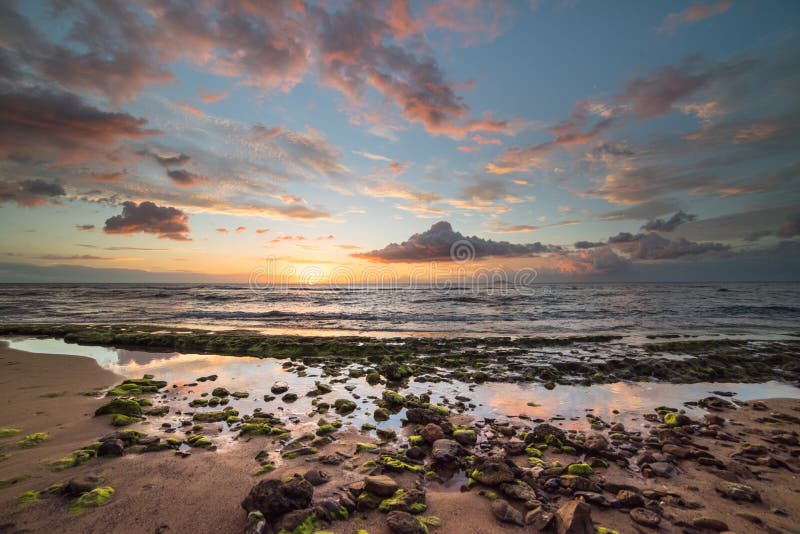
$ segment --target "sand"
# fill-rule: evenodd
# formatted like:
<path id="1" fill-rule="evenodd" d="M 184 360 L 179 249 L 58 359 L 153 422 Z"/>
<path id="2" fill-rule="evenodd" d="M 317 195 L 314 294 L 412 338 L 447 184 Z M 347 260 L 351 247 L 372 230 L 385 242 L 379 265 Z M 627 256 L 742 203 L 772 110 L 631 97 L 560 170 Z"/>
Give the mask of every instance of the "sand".
<path id="1" fill-rule="evenodd" d="M 24 431 L 17 436 L 0 439 L 0 452 L 10 456 L 0 463 L 0 480 L 26 475 L 30 477 L 0 490 L 0 532 L 127 533 L 242 533 L 247 519 L 239 503 L 259 479 L 280 478 L 312 468 L 321 468 L 332 474 L 334 480 L 315 489 L 315 499 L 333 494 L 342 487 L 363 478 L 364 474 L 337 466 L 323 466 L 302 457 L 282 462 L 274 472 L 254 478 L 252 472 L 259 466 L 254 457 L 260 450 L 277 451 L 279 446 L 265 437 L 245 438 L 220 447 L 218 451 L 193 450 L 189 458 L 180 458 L 171 451 L 130 455 L 112 459 L 99 458 L 77 468 L 55 473 L 47 463 L 113 431 L 105 418 L 93 418 L 93 411 L 107 400 L 82 395 L 82 393 L 119 382 L 120 378 L 85 357 L 32 354 L 0 347 L 0 428 L 17 427 Z M 680 494 L 683 500 L 703 503 L 705 508 L 694 510 L 666 505 L 664 509 L 671 521 L 663 520 L 658 532 L 682 532 L 674 523 L 704 516 L 724 520 L 734 532 L 766 532 L 768 527 L 756 526 L 736 514 L 743 511 L 759 516 L 773 532 L 800 532 L 796 517 L 800 512 L 800 465 L 796 456 L 780 455 L 793 469 L 754 468 L 759 477 L 745 481 L 761 492 L 763 503 L 737 504 L 722 498 L 713 490 L 720 476 L 690 460 L 681 462 L 682 474 L 670 479 L 648 479 L 613 464 L 599 475 L 612 482 L 636 485 L 640 489 L 666 490 Z M 428 514 L 442 518 L 443 526 L 431 532 L 458 533 L 535 532 L 533 527 L 515 527 L 497 522 L 490 511 L 491 502 L 474 491 L 460 493 L 458 483 L 444 486 L 429 482 L 427 489 Z M 41 490 L 52 484 L 93 475 L 117 490 L 110 503 L 79 516 L 71 515 L 62 497 L 50 497 L 21 509 L 17 504 L 18 495 L 27 490 Z M 736 421 L 726 428 L 753 443 L 766 443 L 761 440 L 774 426 L 755 421 L 771 413 L 746 408 L 721 414 Z M 362 528 L 373 534 L 389 534 L 384 515 L 375 511 L 321 527 L 336 533 L 352 533 Z M 625 512 L 592 506 L 592 517 L 596 525 L 603 525 L 627 533 L 655 531 L 634 524 Z M 326 455 L 337 451 L 352 454 L 356 442 L 375 440 L 347 427 L 336 434 L 337 440 L 323 449 Z M 695 436 L 693 440 L 720 458 L 727 458 L 741 446 Z M 765 401 L 770 409 L 800 417 L 800 400 L 770 399 Z M 35 448 L 19 449 L 15 444 L 22 435 L 34 432 L 48 432 L 51 439 Z M 407 474 L 394 477 L 402 486 L 413 487 L 415 476 Z M 577 460 L 574 456 L 547 453 L 547 460 L 558 459 L 565 464 Z M 640 419 L 622 421 L 627 427 L 644 424 Z M 798 424 L 781 424 L 782 429 L 800 430 Z M 528 466 L 525 455 L 514 458 L 521 465 Z M 359 462 L 374 458 L 364 452 Z M 774 512 L 775 508 L 789 513 L 787 517 Z"/>

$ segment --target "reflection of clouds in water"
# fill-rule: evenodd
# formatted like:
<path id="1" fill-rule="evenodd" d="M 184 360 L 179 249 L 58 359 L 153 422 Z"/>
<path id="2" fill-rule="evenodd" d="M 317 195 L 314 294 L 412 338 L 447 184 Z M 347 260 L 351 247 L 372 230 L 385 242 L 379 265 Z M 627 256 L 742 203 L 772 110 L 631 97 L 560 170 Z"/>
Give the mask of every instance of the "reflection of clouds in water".
<path id="1" fill-rule="evenodd" d="M 133 351 L 122 349 L 117 349 L 118 363 L 123 366 L 133 363 L 144 365 L 157 360 L 161 360 L 173 358 L 179 356 L 180 354 L 176 352 L 169 353 L 137 351 Z"/>
<path id="2" fill-rule="evenodd" d="M 482 402 L 485 406 L 475 410 L 482 415 L 505 415 L 510 416 L 525 415 L 532 418 L 547 418 L 557 414 L 566 417 L 580 417 L 580 421 L 564 421 L 564 428 L 586 428 L 588 425 L 584 417 L 588 413 L 609 420 L 619 417 L 612 412 L 616 409 L 622 415 L 650 411 L 658 406 L 665 405 L 698 413 L 703 410 L 685 408 L 683 402 L 697 400 L 712 395 L 712 391 L 731 391 L 737 394 L 734 399 L 743 401 L 761 398 L 787 397 L 800 398 L 800 389 L 788 384 L 770 382 L 758 384 L 714 383 L 683 384 L 618 382 L 612 384 L 594 385 L 590 387 L 574 386 L 560 386 L 550 391 L 540 385 L 528 384 L 484 384 L 476 387 L 471 396 L 476 403 Z M 528 401 L 539 405 L 534 407 L 528 406 Z"/>

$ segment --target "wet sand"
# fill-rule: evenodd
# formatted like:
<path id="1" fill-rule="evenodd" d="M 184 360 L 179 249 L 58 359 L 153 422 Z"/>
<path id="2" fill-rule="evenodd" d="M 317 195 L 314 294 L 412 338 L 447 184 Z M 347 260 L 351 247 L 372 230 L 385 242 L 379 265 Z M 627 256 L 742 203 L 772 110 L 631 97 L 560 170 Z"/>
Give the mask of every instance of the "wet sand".
<path id="1" fill-rule="evenodd" d="M 273 437 L 243 436 L 233 442 L 224 430 L 225 423 L 206 425 L 204 432 L 220 441 L 217 452 L 193 448 L 191 456 L 183 459 L 171 451 L 126 455 L 120 458 L 96 458 L 81 466 L 54 473 L 47 463 L 114 431 L 106 417 L 93 417 L 93 411 L 109 399 L 88 397 L 81 393 L 118 383 L 121 379 L 86 357 L 32 354 L 0 347 L 0 428 L 15 427 L 23 429 L 19 435 L 0 439 L 0 453 L 9 455 L 0 465 L 0 480 L 26 475 L 30 477 L 0 490 L 0 532 L 115 532 L 208 533 L 243 532 L 247 517 L 240 504 L 257 480 L 278 479 L 320 467 L 331 475 L 331 481 L 315 488 L 314 501 L 345 492 L 346 485 L 363 479 L 366 473 L 359 466 L 378 457 L 367 452 L 354 455 L 356 443 L 378 443 L 374 433 L 363 433 L 346 423 L 320 454 L 340 453 L 353 457 L 339 466 L 319 465 L 316 455 L 288 460 L 280 458 L 281 444 Z M 671 478 L 645 478 L 632 461 L 626 470 L 612 462 L 607 469 L 596 469 L 591 479 L 601 486 L 607 499 L 614 499 L 610 483 L 632 485 L 640 489 L 679 494 L 679 498 L 655 499 L 663 512 L 660 526 L 655 530 L 634 523 L 625 510 L 591 506 L 593 523 L 623 532 L 680 532 L 699 517 L 722 519 L 733 532 L 798 532 L 797 515 L 800 511 L 800 447 L 768 442 L 774 429 L 798 432 L 800 424 L 771 418 L 773 412 L 800 418 L 800 401 L 796 399 L 766 399 L 767 410 L 755 410 L 753 401 L 740 409 L 715 412 L 727 419 L 724 430 L 742 441 L 733 443 L 691 434 L 691 447 L 706 451 L 728 465 L 727 469 L 700 466 L 694 459 L 676 461 L 680 472 Z M 462 493 L 460 479 L 448 482 L 422 481 L 416 474 L 388 473 L 405 489 L 422 483 L 428 506 L 425 516 L 438 516 L 444 524 L 431 532 L 536 532 L 532 526 L 521 527 L 498 522 L 491 511 L 491 500 L 477 493 L 492 489 L 479 486 Z M 53 484 L 94 476 L 99 484 L 114 486 L 116 493 L 106 505 L 77 516 L 70 514 L 62 496 L 52 496 L 25 507 L 18 507 L 17 496 L 28 490 L 40 491 Z M 760 492 L 762 503 L 738 503 L 721 497 L 714 489 L 720 481 L 731 477 L 734 462 L 731 455 L 741 450 L 744 442 L 768 446 L 771 456 L 785 463 L 785 467 L 749 465 L 750 474 L 736 477 Z M 390 533 L 383 512 L 355 512 L 350 520 L 320 525 L 320 529 L 345 534 L 364 528 L 372 534 Z M 607 423 L 622 422 L 630 432 L 641 431 L 643 437 L 660 425 L 642 420 L 641 415 L 627 413 Z M 274 472 L 256 477 L 251 474 L 259 465 L 254 457 L 265 449 L 278 464 Z M 48 432 L 51 439 L 31 449 L 19 449 L 15 444 L 23 435 L 35 432 Z M 559 461 L 564 465 L 580 461 L 586 456 L 545 451 L 546 462 Z M 172 405 L 192 396 L 182 387 L 163 390 Z M 481 439 L 503 440 L 491 425 L 481 428 Z M 312 421 L 292 427 L 293 438 L 317 427 Z M 167 437 L 183 434 L 159 434 L 156 424 L 141 423 L 130 426 Z M 554 493 L 549 505 L 553 510 L 573 497 Z M 508 426 L 535 426 L 530 420 L 510 418 Z M 530 467 L 525 454 L 511 458 L 524 470 Z M 387 444 L 385 450 L 395 449 L 411 431 L 403 428 L 400 441 Z M 763 521 L 760 526 L 737 514 L 750 513 Z M 551 424 L 569 428 L 571 421 L 554 420 Z M 469 414 L 452 417 L 469 424 Z M 337 418 L 332 412 L 324 416 L 330 421 Z M 698 510 L 685 503 L 703 504 Z"/>

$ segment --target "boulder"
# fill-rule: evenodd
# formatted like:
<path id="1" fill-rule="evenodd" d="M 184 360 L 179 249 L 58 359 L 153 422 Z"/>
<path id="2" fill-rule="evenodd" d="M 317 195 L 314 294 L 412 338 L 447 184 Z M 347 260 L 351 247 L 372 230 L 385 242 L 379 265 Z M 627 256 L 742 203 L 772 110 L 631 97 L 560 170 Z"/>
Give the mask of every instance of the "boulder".
<path id="1" fill-rule="evenodd" d="M 704 517 L 693 519 L 692 526 L 698 529 L 705 530 L 711 530 L 721 532 L 725 531 L 729 531 L 728 525 L 724 522 L 716 519 Z"/>
<path id="2" fill-rule="evenodd" d="M 591 452 L 602 452 L 608 449 L 609 444 L 607 439 L 603 435 L 599 434 L 593 434 L 588 436 L 584 442 L 583 447 L 587 450 Z"/>
<path id="3" fill-rule="evenodd" d="M 388 513 L 386 520 L 389 528 L 392 534 L 426 534 L 426 530 L 414 516 L 406 512 L 400 511 L 393 511 Z"/>
<path id="4" fill-rule="evenodd" d="M 561 506 L 555 513 L 556 527 L 557 534 L 594 534 L 595 530 L 591 520 L 591 506 L 580 500 L 572 500 Z"/>
<path id="5" fill-rule="evenodd" d="M 505 500 L 498 499 L 491 503 L 491 509 L 496 518 L 500 521 L 505 523 L 509 523 L 521 526 L 524 525 L 524 520 L 521 512 L 512 506 Z"/>
<path id="6" fill-rule="evenodd" d="M 490 486 L 497 486 L 504 483 L 509 483 L 515 481 L 515 475 L 513 470 L 504 459 L 491 458 L 483 461 L 472 473 L 471 477 L 483 484 Z"/>
<path id="7" fill-rule="evenodd" d="M 434 442 L 432 446 L 432 456 L 435 461 L 439 463 L 452 463 L 461 455 L 462 449 L 459 443 L 453 440 L 447 439 L 439 439 Z"/>
<path id="8" fill-rule="evenodd" d="M 424 426 L 420 432 L 420 434 L 427 443 L 432 444 L 436 441 L 445 438 L 444 432 L 440 426 L 434 423 L 430 423 Z"/>
<path id="9" fill-rule="evenodd" d="M 284 381 L 277 381 L 272 385 L 271 390 L 272 394 L 277 395 L 284 393 L 288 391 L 289 387 L 288 383 Z"/>
<path id="10" fill-rule="evenodd" d="M 632 509 L 629 513 L 631 518 L 634 522 L 644 526 L 653 527 L 657 526 L 660 522 L 660 516 L 654 512 L 645 508 L 640 507 Z"/>
<path id="11" fill-rule="evenodd" d="M 748 485 L 739 483 L 724 481 L 717 482 L 716 490 L 722 497 L 736 501 L 758 502 L 761 500 L 759 491 Z"/>
<path id="12" fill-rule="evenodd" d="M 408 408 L 406 411 L 406 420 L 411 423 L 425 425 L 429 423 L 434 423 L 438 424 L 442 422 L 442 415 L 432 409 L 426 408 Z"/>
<path id="13" fill-rule="evenodd" d="M 623 508 L 635 508 L 644 506 L 645 502 L 643 497 L 638 493 L 628 490 L 620 490 L 616 496 L 616 501 L 619 506 Z"/>
<path id="14" fill-rule="evenodd" d="M 109 439 L 101 443 L 96 452 L 98 457 L 105 456 L 119 456 L 123 455 L 124 451 L 124 442 L 119 439 Z"/>
<path id="15" fill-rule="evenodd" d="M 554 440 L 563 441 L 566 435 L 564 431 L 552 425 L 545 423 L 537 425 L 527 436 L 525 440 L 529 443 L 548 443 Z"/>
<path id="16" fill-rule="evenodd" d="M 399 486 L 392 478 L 386 475 L 378 475 L 374 476 L 369 476 L 364 479 L 364 490 L 368 492 L 379 496 L 386 497 L 392 496 Z"/>
<path id="17" fill-rule="evenodd" d="M 284 513 L 305 508 L 310 505 L 313 495 L 313 486 L 301 476 L 297 475 L 284 480 L 272 479 L 261 481 L 253 487 L 242 502 L 242 506 L 247 512 L 259 511 L 268 519 L 276 518 Z"/>
<path id="18" fill-rule="evenodd" d="M 319 469 L 314 469 L 306 472 L 302 477 L 307 481 L 313 486 L 318 486 L 328 482 L 330 479 L 328 473 Z"/>

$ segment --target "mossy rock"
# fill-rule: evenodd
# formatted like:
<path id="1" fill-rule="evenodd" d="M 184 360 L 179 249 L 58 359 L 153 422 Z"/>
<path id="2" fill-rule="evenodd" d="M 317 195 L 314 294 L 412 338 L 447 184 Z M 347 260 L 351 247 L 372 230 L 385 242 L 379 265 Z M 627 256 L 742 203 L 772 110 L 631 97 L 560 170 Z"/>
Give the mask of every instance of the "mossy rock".
<path id="1" fill-rule="evenodd" d="M 240 428 L 240 435 L 259 435 L 264 436 L 272 434 L 273 428 L 267 424 L 255 423 L 243 423 Z"/>
<path id="2" fill-rule="evenodd" d="M 40 501 L 40 492 L 33 490 L 28 491 L 24 492 L 18 497 L 17 501 L 18 507 L 22 508 L 30 505 Z"/>
<path id="3" fill-rule="evenodd" d="M 114 487 L 109 486 L 105 486 L 92 489 L 92 490 L 83 494 L 72 502 L 70 508 L 70 512 L 75 515 L 80 515 L 90 508 L 96 508 L 104 505 L 112 498 L 115 493 Z"/>
<path id="4" fill-rule="evenodd" d="M 393 407 L 402 406 L 406 404 L 406 398 L 402 395 L 392 390 L 387 390 L 382 391 L 382 399 L 388 406 Z"/>
<path id="5" fill-rule="evenodd" d="M 210 447 L 213 443 L 211 439 L 203 435 L 198 435 L 190 436 L 187 440 L 188 444 L 193 447 L 204 448 Z"/>
<path id="6" fill-rule="evenodd" d="M 358 407 L 354 401 L 347 399 L 337 399 L 334 403 L 334 407 L 335 411 L 341 415 L 346 415 L 354 411 Z"/>
<path id="7" fill-rule="evenodd" d="M 25 435 L 18 443 L 19 448 L 31 448 L 36 446 L 50 439 L 49 433 L 41 432 Z"/>
<path id="8" fill-rule="evenodd" d="M 126 415 L 120 414 L 114 414 L 112 417 L 111 424 L 114 426 L 127 426 L 133 424 L 142 420 L 141 418 L 137 417 L 130 417 Z"/>
<path id="9" fill-rule="evenodd" d="M 230 395 L 230 393 L 226 388 L 222 387 L 217 387 L 212 390 L 212 396 L 219 397 L 226 397 Z"/>
<path id="10" fill-rule="evenodd" d="M 233 416 L 235 417 L 239 415 L 238 411 L 230 407 L 220 411 L 200 412 L 193 414 L 193 420 L 200 422 L 221 422 L 226 421 L 229 417 Z"/>
<path id="11" fill-rule="evenodd" d="M 585 463 L 575 463 L 569 465 L 567 469 L 568 474 L 580 476 L 587 477 L 593 474 L 593 469 L 589 464 Z"/>
<path id="12" fill-rule="evenodd" d="M 17 434 L 21 433 L 21 429 L 17 428 L 0 428 L 0 438 L 5 438 L 17 435 Z"/>
<path id="13" fill-rule="evenodd" d="M 131 417 L 137 417 L 142 415 L 141 407 L 135 400 L 127 399 L 115 399 L 99 408 L 95 412 L 95 416 L 110 414 L 119 414 Z"/>
<path id="14" fill-rule="evenodd" d="M 367 373 L 366 378 L 367 383 L 374 386 L 375 385 L 379 384 L 381 380 L 381 377 L 379 373 L 372 371 L 374 372 L 371 372 Z"/>
<path id="15" fill-rule="evenodd" d="M 248 398 L 250 394 L 248 393 L 250 392 L 237 392 L 239 391 L 231 393 L 231 396 L 237 399 L 241 399 Z"/>

